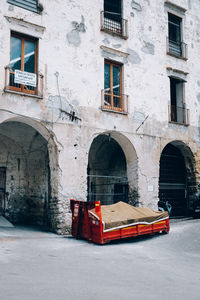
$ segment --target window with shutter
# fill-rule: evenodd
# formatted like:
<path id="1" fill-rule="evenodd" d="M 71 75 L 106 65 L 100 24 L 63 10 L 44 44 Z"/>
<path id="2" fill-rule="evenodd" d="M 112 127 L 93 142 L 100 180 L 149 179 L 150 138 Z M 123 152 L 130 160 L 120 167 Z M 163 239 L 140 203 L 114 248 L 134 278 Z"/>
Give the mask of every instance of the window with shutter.
<path id="1" fill-rule="evenodd" d="M 41 9 L 40 11 L 38 4 L 38 0 L 7 0 L 8 3 L 12 4 L 25 9 L 28 10 L 29 10 L 33 12 L 40 13 Z"/>
<path id="2" fill-rule="evenodd" d="M 167 53 L 178 58 L 187 59 L 187 43 L 186 45 L 183 41 L 183 20 L 180 16 L 179 18 L 178 16 L 168 12 L 168 33 L 167 44 L 168 50 L 167 48 Z"/>

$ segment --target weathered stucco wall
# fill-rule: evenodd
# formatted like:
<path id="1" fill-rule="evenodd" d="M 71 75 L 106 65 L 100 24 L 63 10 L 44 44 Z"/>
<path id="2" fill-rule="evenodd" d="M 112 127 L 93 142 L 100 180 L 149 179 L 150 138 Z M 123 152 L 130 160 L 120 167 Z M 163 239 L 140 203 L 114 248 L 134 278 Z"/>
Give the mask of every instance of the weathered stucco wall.
<path id="1" fill-rule="evenodd" d="M 50 199 L 49 204 L 50 210 L 49 215 L 51 227 L 59 233 L 67 231 L 70 225 L 69 197 L 73 197 L 78 199 L 87 200 L 87 175 L 88 155 L 93 139 L 100 134 L 110 132 L 112 137 L 120 144 L 127 160 L 127 170 L 130 187 L 138 189 L 140 204 L 157 207 L 158 197 L 159 161 L 162 150 L 167 143 L 174 141 L 181 141 L 190 148 L 196 163 L 195 173 L 198 180 L 200 171 L 199 156 L 199 142 L 200 134 L 199 127 L 200 85 L 199 76 L 200 66 L 199 61 L 200 45 L 199 40 L 200 18 L 198 14 L 200 7 L 199 1 L 177 0 L 170 1 L 186 10 L 183 16 L 183 40 L 188 46 L 188 61 L 166 55 L 166 38 L 168 34 L 168 26 L 167 15 L 168 9 L 163 0 L 153 1 L 136 1 L 128 0 L 123 2 L 123 17 L 128 20 L 128 30 L 129 38 L 125 40 L 100 31 L 100 12 L 103 8 L 103 1 L 53 0 L 40 0 L 44 8 L 43 13 L 39 15 L 9 4 L 3 0 L 0 9 L 0 16 L 2 20 L 0 27 L 0 122 L 16 116 L 23 123 L 25 116 L 28 121 L 34 121 L 33 127 L 37 131 L 42 127 L 46 128 L 41 134 L 45 138 L 49 152 Z M 39 38 L 39 54 L 38 69 L 44 76 L 44 97 L 41 99 L 4 92 L 5 66 L 9 64 L 10 58 L 10 34 L 11 30 Z M 123 75 L 124 93 L 129 95 L 129 115 L 101 111 L 101 91 L 104 87 L 104 62 L 105 58 L 123 63 Z M 186 106 L 190 111 L 190 125 L 186 126 L 168 123 L 168 106 L 170 102 L 170 86 L 168 75 L 179 70 L 186 81 L 185 86 L 185 100 Z M 40 176 L 36 181 L 37 171 L 32 172 L 32 179 L 29 185 L 29 193 L 33 188 L 39 194 L 37 181 L 44 180 L 46 183 L 47 169 L 44 155 L 36 160 L 41 169 Z M 3 146 L 1 150 L 2 155 L 1 164 L 5 163 L 9 141 L 3 145 L 4 137 L 0 139 Z M 8 176 L 7 185 L 8 193 L 12 187 L 18 194 L 17 183 Z M 14 157 L 6 167 L 14 170 L 18 169 Z M 22 175 L 21 193 L 23 198 L 27 179 Z M 35 156 L 28 160 L 32 171 L 35 167 Z M 78 118 L 73 121 L 69 114 L 73 111 Z M 23 154 L 21 167 L 26 170 Z M 45 195 L 41 196 L 43 204 Z M 16 151 L 22 151 L 16 147 Z M 16 180 L 20 177 L 19 173 Z"/>

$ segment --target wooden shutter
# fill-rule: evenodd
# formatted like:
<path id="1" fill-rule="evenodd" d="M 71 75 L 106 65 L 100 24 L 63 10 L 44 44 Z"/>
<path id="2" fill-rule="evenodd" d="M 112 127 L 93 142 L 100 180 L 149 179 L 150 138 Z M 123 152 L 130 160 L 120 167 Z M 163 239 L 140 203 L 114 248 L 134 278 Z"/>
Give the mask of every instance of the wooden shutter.
<path id="1" fill-rule="evenodd" d="M 8 3 L 12 4 L 25 9 L 28 10 L 32 11 L 33 12 L 39 13 L 38 8 L 38 0 L 7 0 Z"/>

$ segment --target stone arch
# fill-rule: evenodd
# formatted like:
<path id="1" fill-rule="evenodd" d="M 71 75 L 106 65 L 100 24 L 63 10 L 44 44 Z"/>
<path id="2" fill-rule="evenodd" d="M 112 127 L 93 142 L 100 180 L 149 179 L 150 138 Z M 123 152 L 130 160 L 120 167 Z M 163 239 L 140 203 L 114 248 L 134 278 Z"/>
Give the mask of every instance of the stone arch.
<path id="1" fill-rule="evenodd" d="M 90 147 L 88 158 L 88 175 L 91 175 L 91 170 L 95 163 L 98 164 L 97 160 L 104 159 L 100 156 L 105 156 L 105 161 L 99 163 L 104 171 L 100 174 L 113 174 L 110 169 L 106 166 L 107 162 L 106 161 L 112 161 L 115 156 L 115 166 L 117 172 L 120 172 L 123 178 L 126 178 L 128 189 L 128 201 L 134 205 L 138 204 L 138 158 L 134 146 L 126 136 L 118 132 L 114 131 L 107 131 L 97 135 L 93 140 Z M 117 189 L 117 175 L 115 179 L 116 183 L 116 191 Z M 88 191 L 90 184 L 90 179 L 88 182 Z M 119 165 L 122 167 L 119 169 Z"/>
<path id="2" fill-rule="evenodd" d="M 7 188 L 10 190 L 5 209 L 5 216 L 15 223 L 29 223 L 35 225 L 45 225 L 50 229 L 55 231 L 57 230 L 56 213 L 59 192 L 58 183 L 59 178 L 58 157 L 58 152 L 56 143 L 54 140 L 54 135 L 42 124 L 29 118 L 21 117 L 15 117 L 4 120 L 0 125 L 0 138 L 4 144 L 7 143 L 7 147 L 4 147 L 4 153 L 9 152 L 7 149 L 14 147 L 18 149 L 17 156 L 14 150 L 10 153 L 13 157 L 10 161 L 10 169 L 8 168 Z M 12 164 L 15 169 L 16 165 L 19 170 L 14 173 L 11 167 Z M 11 185 L 12 178 L 15 178 L 15 184 Z M 20 181 L 17 188 L 15 187 L 17 180 Z M 34 181 L 39 186 L 34 188 Z M 39 174 L 38 170 L 41 166 L 42 169 Z M 0 162 L 0 163 L 6 165 L 6 162 Z"/>
<path id="3" fill-rule="evenodd" d="M 178 209 L 174 209 L 174 216 L 181 214 L 185 215 L 189 215 L 193 208 L 193 202 L 194 196 L 197 190 L 196 175 L 196 165 L 195 158 L 192 151 L 190 147 L 183 142 L 178 140 L 175 140 L 168 143 L 163 147 L 160 158 L 159 186 L 159 197 L 160 201 L 164 200 L 160 198 L 167 198 L 167 193 L 169 193 L 169 198 L 170 198 L 170 193 L 173 194 L 174 199 L 182 198 L 182 202 L 183 208 L 178 211 Z M 166 179 L 166 182 L 160 182 L 165 179 L 162 179 L 163 175 L 161 173 L 165 172 L 163 168 L 169 168 L 173 173 L 171 178 Z M 164 192 L 162 196 L 162 192 L 164 189 L 164 184 L 166 184 L 166 193 Z M 164 166 L 164 164 L 167 164 L 167 159 L 165 160 L 168 154 L 168 166 Z M 173 158 L 175 160 L 170 168 L 170 160 L 172 162 Z M 171 199 L 173 212 L 173 202 L 179 201 Z M 165 200 L 170 202 L 169 199 L 165 199 Z M 174 180 L 174 183 L 171 182 Z M 182 172 L 182 174 L 179 173 Z"/>

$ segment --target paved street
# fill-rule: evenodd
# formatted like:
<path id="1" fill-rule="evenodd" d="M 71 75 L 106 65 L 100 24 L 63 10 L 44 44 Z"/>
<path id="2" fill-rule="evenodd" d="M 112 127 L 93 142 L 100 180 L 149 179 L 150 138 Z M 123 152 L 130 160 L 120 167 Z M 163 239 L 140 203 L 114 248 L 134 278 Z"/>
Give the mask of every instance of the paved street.
<path id="1" fill-rule="evenodd" d="M 76 240 L 70 237 L 63 237 L 50 233 L 42 232 L 32 228 L 19 227 L 13 228 L 0 228 L 0 300 L 36 300 L 97 299 L 126 299 L 191 299 L 200 299 L 200 220 L 171 221 L 171 232 L 167 235 L 160 235 L 152 237 L 126 240 L 112 243 L 102 246 L 87 243 L 87 241 Z"/>

